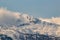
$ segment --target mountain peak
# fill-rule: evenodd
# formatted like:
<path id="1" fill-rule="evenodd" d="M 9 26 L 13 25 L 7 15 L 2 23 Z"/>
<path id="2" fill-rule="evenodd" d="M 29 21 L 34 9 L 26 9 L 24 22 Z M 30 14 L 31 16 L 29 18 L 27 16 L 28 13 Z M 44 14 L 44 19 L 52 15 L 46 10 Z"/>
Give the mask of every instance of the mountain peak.
<path id="1" fill-rule="evenodd" d="M 17 38 L 20 34 L 20 32 L 25 33 L 37 33 L 47 35 L 59 36 L 60 38 L 60 30 L 59 32 L 60 28 L 60 23 L 59 25 L 60 21 L 60 17 L 58 18 L 59 17 L 53 18 L 48 18 L 50 19 L 46 18 L 35 18 L 32 16 L 27 15 L 29 14 L 22 14 L 18 12 L 14 12 L 6 10 L 3 9 L 1 13 L 1 9 L 0 12 L 0 35 L 1 33 L 4 34 L 8 35 L 14 38 L 14 36 L 17 36 Z"/>

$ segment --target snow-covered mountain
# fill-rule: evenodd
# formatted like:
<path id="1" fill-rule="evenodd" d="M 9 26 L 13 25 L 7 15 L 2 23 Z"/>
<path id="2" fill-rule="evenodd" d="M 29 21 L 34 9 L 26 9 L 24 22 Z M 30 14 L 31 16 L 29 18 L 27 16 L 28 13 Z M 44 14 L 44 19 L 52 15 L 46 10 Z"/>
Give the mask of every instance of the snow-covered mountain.
<path id="1" fill-rule="evenodd" d="M 58 17 L 54 18 L 54 17 L 49 19 L 45 18 L 47 19 L 41 18 L 36 18 L 32 16 L 30 16 L 27 14 L 22 14 L 18 12 L 13 12 L 6 9 L 0 8 L 0 34 L 8 35 L 8 36 L 13 38 L 13 40 L 21 40 L 19 39 L 20 35 L 20 34 L 24 33 L 24 34 L 28 33 L 29 34 L 34 34 L 39 33 L 40 34 L 52 36 L 56 37 L 60 37 L 60 17 Z M 17 37 L 17 38 L 16 39 L 16 37 Z"/>

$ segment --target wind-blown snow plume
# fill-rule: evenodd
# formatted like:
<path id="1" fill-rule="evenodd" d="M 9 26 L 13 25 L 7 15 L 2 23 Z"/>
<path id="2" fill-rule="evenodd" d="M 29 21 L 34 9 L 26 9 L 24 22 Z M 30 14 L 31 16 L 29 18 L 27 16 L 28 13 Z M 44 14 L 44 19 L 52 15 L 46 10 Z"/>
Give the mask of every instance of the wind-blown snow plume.
<path id="1" fill-rule="evenodd" d="M 59 36 L 60 38 L 60 17 L 53 18 L 49 19 L 39 18 L 35 18 L 26 14 L 22 14 L 18 12 L 13 12 L 3 8 L 0 8 L 0 34 L 5 34 L 10 36 L 14 38 L 14 40 L 17 40 L 13 37 L 15 36 L 19 37 L 20 33 L 20 32 L 25 33 L 37 33 L 35 32 L 42 34 L 46 35 L 46 34 L 55 36 Z"/>

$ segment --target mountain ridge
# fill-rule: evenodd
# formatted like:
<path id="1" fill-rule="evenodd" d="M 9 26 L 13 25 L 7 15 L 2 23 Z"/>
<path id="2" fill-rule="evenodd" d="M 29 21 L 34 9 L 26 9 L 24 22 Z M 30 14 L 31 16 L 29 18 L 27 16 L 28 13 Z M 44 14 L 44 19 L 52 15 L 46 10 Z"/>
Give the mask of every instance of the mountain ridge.
<path id="1" fill-rule="evenodd" d="M 37 33 L 47 35 L 51 35 L 56 37 L 60 37 L 60 30 L 59 32 L 60 28 L 60 26 L 59 22 L 60 24 L 59 20 L 60 22 L 60 17 L 58 18 L 59 17 L 49 19 L 45 18 L 47 19 L 41 18 L 36 18 L 32 16 L 30 16 L 27 14 L 22 14 L 18 12 L 14 12 L 4 9 L 0 9 L 0 34 L 4 34 L 9 36 L 13 38 L 14 38 L 14 40 L 15 40 L 15 35 L 17 37 L 18 37 L 16 40 L 19 38 L 20 33 L 28 33 L 32 34 Z"/>

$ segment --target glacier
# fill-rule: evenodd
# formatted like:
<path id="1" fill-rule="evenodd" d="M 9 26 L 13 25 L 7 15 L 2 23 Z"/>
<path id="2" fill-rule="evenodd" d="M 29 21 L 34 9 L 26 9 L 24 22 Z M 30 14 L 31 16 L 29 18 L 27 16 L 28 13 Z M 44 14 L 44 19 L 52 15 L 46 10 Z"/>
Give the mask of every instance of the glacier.
<path id="1" fill-rule="evenodd" d="M 53 17 L 49 19 L 48 18 L 36 18 L 32 16 L 29 16 L 28 14 L 22 14 L 18 12 L 9 11 L 10 10 L 4 9 L 4 8 L 0 8 L 0 40 L 27 40 L 27 39 L 25 39 L 26 38 L 26 35 L 31 38 L 29 39 L 28 40 L 49 40 L 48 38 L 50 38 L 50 40 L 60 40 L 60 17 Z M 33 38 L 35 38 L 37 34 L 37 38 L 39 38 L 39 39 L 31 39 L 32 36 L 31 35 L 33 35 Z M 45 35 L 45 37 L 47 37 L 46 39 L 43 39 Z M 41 38 L 39 38 L 39 35 L 42 37 L 42 39 Z M 19 38 L 22 38 L 22 39 Z M 10 38 L 8 39 L 8 38 Z M 35 34 L 35 35 L 34 35 Z M 5 39 L 6 38 L 6 39 Z M 24 39 L 23 39 L 24 38 Z M 56 38 L 56 39 L 55 39 Z"/>

